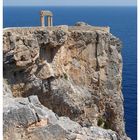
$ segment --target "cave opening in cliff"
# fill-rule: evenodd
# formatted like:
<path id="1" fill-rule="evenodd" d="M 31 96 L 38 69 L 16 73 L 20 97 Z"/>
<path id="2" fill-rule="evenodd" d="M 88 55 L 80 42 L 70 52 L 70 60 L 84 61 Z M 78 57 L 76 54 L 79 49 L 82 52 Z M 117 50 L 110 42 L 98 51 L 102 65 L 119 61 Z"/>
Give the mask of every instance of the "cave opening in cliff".
<path id="1" fill-rule="evenodd" d="M 48 45 L 46 45 L 42 44 L 40 48 L 40 59 L 42 60 L 46 60 L 48 64 L 49 63 L 53 63 L 52 62 L 54 59 L 55 55 L 57 52 L 59 48 L 60 47 L 56 48 L 58 47 L 55 48 L 51 47 Z"/>
<path id="2" fill-rule="evenodd" d="M 40 58 L 41 60 L 45 60 L 49 63 L 51 63 L 53 61 L 52 50 L 53 52 L 52 48 L 51 48 L 47 46 L 42 45 L 44 46 L 40 47 Z"/>

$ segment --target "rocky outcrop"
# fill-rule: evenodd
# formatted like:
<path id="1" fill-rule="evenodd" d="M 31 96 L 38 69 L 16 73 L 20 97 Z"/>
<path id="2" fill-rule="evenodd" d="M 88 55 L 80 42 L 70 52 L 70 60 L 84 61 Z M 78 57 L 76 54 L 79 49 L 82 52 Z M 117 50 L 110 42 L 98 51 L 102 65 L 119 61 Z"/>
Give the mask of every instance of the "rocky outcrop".
<path id="1" fill-rule="evenodd" d="M 17 28 L 4 30 L 3 40 L 4 42 L 4 77 L 11 88 L 13 97 L 4 104 L 7 109 L 4 109 L 4 124 L 5 128 L 4 130 L 5 138 L 8 138 L 8 134 L 12 128 L 15 132 L 12 138 L 28 139 L 24 136 L 28 136 L 32 139 L 40 139 L 37 137 L 42 137 L 42 140 L 46 139 L 46 134 L 49 139 L 78 139 L 82 140 L 95 139 L 111 139 L 123 139 L 121 140 L 127 139 L 125 132 L 123 119 L 124 115 L 123 106 L 123 97 L 121 92 L 122 70 L 121 44 L 120 40 L 108 32 L 108 28 L 102 28 L 83 25 L 78 25 L 73 27 L 63 26 L 43 28 Z M 26 133 L 21 138 L 21 131 Z M 30 126 L 34 128 L 29 133 Z M 41 119 L 37 120 L 39 115 Z M 49 118 L 48 115 L 54 116 Z M 37 112 L 38 116 L 34 116 Z M 52 122 L 50 118 L 54 118 Z M 52 113 L 49 109 L 53 111 Z M 37 99 L 38 96 L 39 102 Z"/>
<path id="2" fill-rule="evenodd" d="M 99 140 L 103 139 L 108 140 L 117 140 L 119 137 L 116 132 L 114 132 L 110 130 L 105 130 L 101 128 L 93 126 L 89 127 L 90 128 L 84 127 L 83 127 L 77 123 L 72 121 L 67 117 L 60 117 L 47 108 L 41 105 L 39 101 L 37 96 L 30 96 L 27 98 L 16 98 L 12 97 L 11 92 L 8 85 L 4 82 L 4 139 L 7 140 Z"/>

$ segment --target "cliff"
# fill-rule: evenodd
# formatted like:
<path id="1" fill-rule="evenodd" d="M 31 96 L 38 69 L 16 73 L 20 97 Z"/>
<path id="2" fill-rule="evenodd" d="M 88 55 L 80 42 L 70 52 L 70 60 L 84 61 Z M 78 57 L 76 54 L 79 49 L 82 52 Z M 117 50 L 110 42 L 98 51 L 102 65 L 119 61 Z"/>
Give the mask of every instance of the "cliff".
<path id="1" fill-rule="evenodd" d="M 79 26 L 78 24 L 75 26 L 69 27 L 65 25 L 53 27 L 17 28 L 5 29 L 3 34 L 4 72 L 4 140 L 14 140 L 18 139 L 25 140 L 29 139 L 34 140 L 55 140 L 118 140 L 123 140 L 130 139 L 126 136 L 124 122 L 123 98 L 121 90 L 122 76 L 122 68 L 121 43 L 119 39 L 112 35 L 107 27 L 95 27 L 88 25 Z"/>

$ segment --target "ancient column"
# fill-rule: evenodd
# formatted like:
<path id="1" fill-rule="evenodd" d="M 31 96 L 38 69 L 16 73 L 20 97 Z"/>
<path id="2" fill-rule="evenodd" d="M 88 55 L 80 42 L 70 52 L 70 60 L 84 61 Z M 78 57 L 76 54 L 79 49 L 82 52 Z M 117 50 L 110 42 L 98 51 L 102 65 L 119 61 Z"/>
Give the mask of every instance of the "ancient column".
<path id="1" fill-rule="evenodd" d="M 40 17 L 41 26 L 44 27 L 45 27 L 45 25 L 44 16 L 42 14 Z"/>
<path id="2" fill-rule="evenodd" d="M 53 17 L 51 15 L 50 19 L 51 17 L 51 26 L 53 26 Z"/>
<path id="3" fill-rule="evenodd" d="M 50 16 L 47 16 L 47 23 L 49 27 L 50 25 Z"/>

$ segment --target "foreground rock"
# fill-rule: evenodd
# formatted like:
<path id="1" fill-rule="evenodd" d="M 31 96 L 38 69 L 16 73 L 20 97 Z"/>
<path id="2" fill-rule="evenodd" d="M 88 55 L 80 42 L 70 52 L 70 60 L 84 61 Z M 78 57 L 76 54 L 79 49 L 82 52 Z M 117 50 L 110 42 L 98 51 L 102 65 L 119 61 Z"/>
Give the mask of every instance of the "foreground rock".
<path id="1" fill-rule="evenodd" d="M 16 98 L 12 97 L 10 90 L 8 86 L 9 85 L 4 84 L 4 139 L 7 140 L 60 140 L 103 140 L 101 139 L 110 140 L 115 140 L 119 139 L 117 133 L 110 130 L 106 130 L 98 127 L 92 126 L 88 128 L 84 127 L 82 127 L 77 123 L 72 121 L 67 117 L 58 117 L 57 115 L 47 108 L 41 105 L 39 101 L 37 96 L 30 96 L 27 98 Z"/>
<path id="2" fill-rule="evenodd" d="M 52 139 L 69 139 L 66 128 L 68 124 L 72 127 L 76 126 L 80 127 L 80 130 L 77 130 L 73 133 L 77 134 L 74 140 L 78 136 L 84 139 L 107 139 L 111 139 L 109 136 L 113 137 L 112 139 L 127 139 L 125 132 L 123 119 L 124 115 L 123 106 L 123 99 L 121 91 L 122 73 L 121 41 L 108 32 L 108 28 L 93 27 L 82 23 L 78 23 L 77 26 L 70 27 L 66 26 L 62 26 L 46 28 L 22 28 L 8 29 L 4 31 L 4 76 L 11 88 L 13 96 L 19 98 L 13 98 L 10 103 L 14 101 L 13 106 L 14 114 L 10 114 L 12 119 L 20 114 L 27 111 L 26 120 L 25 128 L 28 126 L 35 127 L 41 135 L 49 135 L 49 131 L 50 130 L 34 126 L 35 117 L 30 117 L 32 108 L 31 103 L 36 108 L 35 104 L 28 101 L 29 97 L 35 98 L 37 101 L 37 97 L 32 95 L 37 95 L 42 105 L 38 108 L 42 107 L 45 114 L 40 113 L 44 116 L 47 115 L 48 108 L 54 112 L 59 116 L 59 120 L 56 116 L 55 118 L 51 123 L 53 126 L 57 122 L 56 130 L 56 137 Z M 10 116 L 6 117 L 8 115 L 6 112 L 5 120 L 10 120 Z M 25 101 L 25 105 L 19 105 L 21 101 Z M 48 123 L 48 120 L 44 119 L 42 123 Z M 19 117 L 20 119 L 16 122 L 25 122 Z M 15 127 L 12 123 L 12 125 L 4 123 L 7 126 L 11 126 Z M 32 130 L 32 136 L 38 137 L 34 133 Z M 15 135 L 20 128 L 16 128 Z M 101 138 L 98 136 L 101 131 Z M 69 119 L 61 116 L 67 116 Z M 58 125 L 60 120 L 63 121 Z M 58 137 L 57 133 L 59 133 L 60 138 Z M 17 112 L 18 108 L 21 112 Z M 49 126 L 45 124 L 45 128 Z M 73 128 L 69 131 L 74 131 Z M 41 106 L 43 105 L 47 107 L 47 108 Z M 62 138 L 60 133 L 61 129 Z M 58 127 L 62 127 L 60 130 Z M 8 131 L 4 129 L 6 133 Z M 16 101 L 18 105 L 16 106 Z"/>

